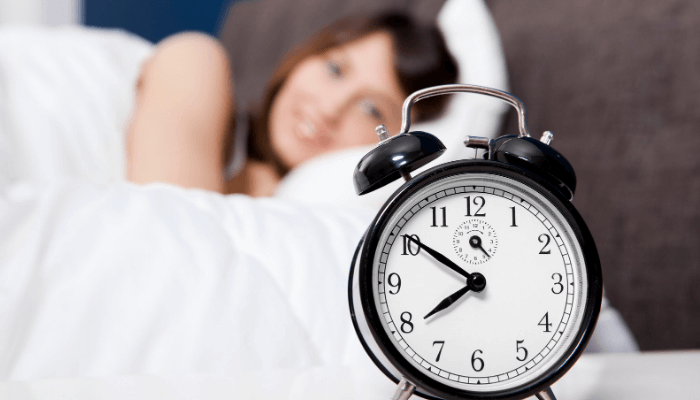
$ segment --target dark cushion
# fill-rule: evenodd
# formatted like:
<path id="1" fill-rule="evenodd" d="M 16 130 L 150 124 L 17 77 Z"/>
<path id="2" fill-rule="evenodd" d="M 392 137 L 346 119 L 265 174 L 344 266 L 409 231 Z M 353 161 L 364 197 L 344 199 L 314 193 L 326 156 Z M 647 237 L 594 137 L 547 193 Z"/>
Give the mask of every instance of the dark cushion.
<path id="1" fill-rule="evenodd" d="M 260 98 L 267 80 L 277 63 L 286 52 L 302 42 L 316 31 L 340 18 L 355 14 L 377 13 L 385 11 L 395 10 L 410 14 L 420 21 L 434 22 L 444 0 L 357 0 L 353 1 L 341 0 L 260 0 L 252 2 L 237 2 L 229 10 L 219 37 L 230 54 L 238 104 L 244 107 Z"/>
<path id="2" fill-rule="evenodd" d="M 543 130 L 553 130 L 553 146 L 567 157 L 574 167 L 579 182 L 574 201 L 592 231 L 601 257 L 607 296 L 629 324 L 643 350 L 699 348 L 700 341 L 700 2 L 685 0 L 558 1 L 554 0 L 488 0 L 488 4 L 501 33 L 509 69 L 512 93 L 521 98 L 529 110 L 529 127 L 538 138 Z M 513 134 L 517 125 L 511 117 L 507 125 Z"/>

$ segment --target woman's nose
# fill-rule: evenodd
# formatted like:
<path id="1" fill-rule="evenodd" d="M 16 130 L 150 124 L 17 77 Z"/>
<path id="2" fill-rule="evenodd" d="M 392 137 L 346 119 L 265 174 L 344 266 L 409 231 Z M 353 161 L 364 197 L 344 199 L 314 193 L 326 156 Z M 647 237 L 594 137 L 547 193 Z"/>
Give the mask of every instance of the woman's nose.
<path id="1" fill-rule="evenodd" d="M 319 102 L 319 107 L 325 122 L 332 127 L 336 125 L 338 121 L 343 115 L 345 111 L 349 106 L 352 101 L 353 94 L 342 91 L 326 91 Z"/>

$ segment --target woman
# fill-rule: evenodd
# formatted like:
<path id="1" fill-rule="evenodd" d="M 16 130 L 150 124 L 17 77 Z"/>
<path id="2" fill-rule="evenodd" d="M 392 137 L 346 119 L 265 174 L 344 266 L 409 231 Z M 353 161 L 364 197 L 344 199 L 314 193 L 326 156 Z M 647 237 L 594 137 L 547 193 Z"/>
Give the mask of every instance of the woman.
<path id="1" fill-rule="evenodd" d="M 215 39 L 199 34 L 180 34 L 167 39 L 159 45 L 154 55 L 145 65 L 139 82 L 137 106 L 130 126 L 127 147 L 128 157 L 128 180 L 139 183 L 162 181 L 226 193 L 242 193 L 254 196 L 271 195 L 276 185 L 288 171 L 315 156 L 353 146 L 377 143 L 374 127 L 384 123 L 393 134 L 399 130 L 402 100 L 415 90 L 434 85 L 453 83 L 457 75 L 457 67 L 436 27 L 421 27 L 406 16 L 393 14 L 370 17 L 351 17 L 337 22 L 320 31 L 296 50 L 288 54 L 270 79 L 262 106 L 250 113 L 247 121 L 235 121 L 236 109 L 232 92 L 233 83 L 225 50 Z M 227 181 L 223 174 L 226 164 L 230 163 L 233 143 L 246 146 L 248 161 L 235 177 Z M 439 97 L 416 104 L 417 120 L 438 116 L 446 98 Z M 250 126 L 249 132 L 239 130 L 238 135 L 250 135 L 249 140 L 234 140 L 235 125 Z"/>

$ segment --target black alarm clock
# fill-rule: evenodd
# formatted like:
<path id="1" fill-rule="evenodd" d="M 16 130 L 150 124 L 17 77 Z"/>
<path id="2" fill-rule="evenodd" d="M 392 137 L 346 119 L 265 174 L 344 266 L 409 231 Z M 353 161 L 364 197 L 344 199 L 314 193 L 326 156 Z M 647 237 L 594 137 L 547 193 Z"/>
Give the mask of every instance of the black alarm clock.
<path id="1" fill-rule="evenodd" d="M 602 275 L 595 243 L 585 223 L 571 202 L 577 181 L 571 164 L 549 145 L 553 135 L 547 131 L 540 140 L 532 138 L 527 130 L 525 108 L 516 97 L 498 90 L 470 85 L 444 85 L 415 92 L 404 101 L 401 132 L 390 138 L 383 126 L 376 128 L 382 142 L 361 159 L 354 174 L 356 193 L 363 195 L 403 177 L 406 181 L 384 204 L 357 247 L 350 272 L 349 285 L 350 312 L 356 332 L 366 352 L 387 377 L 399 384 L 394 399 L 406 399 L 414 393 L 427 399 L 521 399 L 534 395 L 541 399 L 555 399 L 550 386 L 577 362 L 592 334 L 600 311 L 602 296 Z M 520 134 L 492 139 L 468 136 L 465 146 L 484 150 L 483 159 L 468 159 L 439 165 L 411 177 L 411 172 L 440 156 L 446 149 L 439 139 L 427 132 L 409 132 L 411 106 L 423 98 L 455 92 L 481 93 L 505 100 L 518 110 Z"/>

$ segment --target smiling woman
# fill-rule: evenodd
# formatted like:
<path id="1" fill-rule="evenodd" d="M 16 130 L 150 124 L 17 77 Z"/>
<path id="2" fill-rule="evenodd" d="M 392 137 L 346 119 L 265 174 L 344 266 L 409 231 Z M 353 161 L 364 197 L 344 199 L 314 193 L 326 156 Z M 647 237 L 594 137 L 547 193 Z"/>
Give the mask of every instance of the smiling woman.
<path id="1" fill-rule="evenodd" d="M 385 31 L 368 36 L 320 55 L 307 58 L 295 68 L 273 102 L 270 114 L 270 139 L 273 150 L 285 167 L 292 168 L 315 155 L 348 147 L 376 142 L 375 127 L 380 124 L 387 124 L 393 132 L 397 131 L 400 118 L 399 111 L 405 95 L 395 74 L 388 66 L 392 65 L 391 37 Z"/>
<path id="2" fill-rule="evenodd" d="M 180 34 L 164 40 L 143 69 L 139 85 L 137 106 L 129 131 L 128 146 L 128 178 L 137 183 L 160 181 L 228 193 L 241 193 L 257 196 L 271 195 L 280 179 L 289 171 L 315 156 L 342 149 L 376 142 L 374 127 L 385 123 L 391 132 L 397 132 L 403 99 L 412 92 L 425 87 L 455 82 L 457 67 L 436 27 L 419 25 L 406 16 L 392 14 L 372 17 L 352 17 L 341 20 L 323 29 L 285 57 L 271 77 L 263 100 L 257 109 L 238 115 L 230 90 L 233 85 L 226 53 L 215 39 L 200 34 Z M 417 110 L 418 120 L 438 116 L 444 105 L 444 97 L 420 103 Z M 231 163 L 245 166 L 231 169 Z"/>

